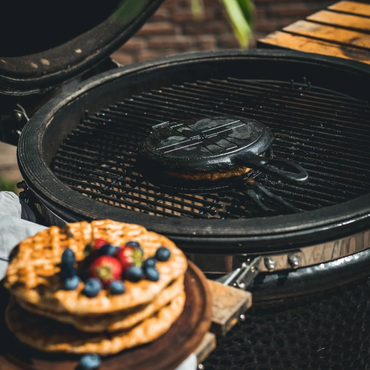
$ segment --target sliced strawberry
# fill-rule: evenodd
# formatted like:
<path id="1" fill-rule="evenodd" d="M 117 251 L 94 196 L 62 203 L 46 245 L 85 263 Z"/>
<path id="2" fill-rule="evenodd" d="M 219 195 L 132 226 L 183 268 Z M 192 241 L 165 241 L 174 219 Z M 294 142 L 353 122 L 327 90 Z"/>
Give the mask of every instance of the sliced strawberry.
<path id="1" fill-rule="evenodd" d="M 122 266 L 119 260 L 114 257 L 110 256 L 100 256 L 93 261 L 89 267 L 89 277 L 94 278 L 98 278 L 106 288 L 112 281 L 120 280 L 123 270 Z"/>
<path id="2" fill-rule="evenodd" d="M 116 255 L 116 258 L 121 262 L 123 269 L 124 272 L 128 270 L 131 266 L 134 266 L 141 267 L 142 263 L 142 259 L 143 253 L 141 249 L 137 247 L 125 246 L 118 251 Z"/>
<path id="3" fill-rule="evenodd" d="M 85 245 L 84 254 L 85 257 L 92 256 L 96 256 L 96 252 L 103 246 L 109 244 L 106 240 L 102 239 L 93 239 L 92 241 Z"/>

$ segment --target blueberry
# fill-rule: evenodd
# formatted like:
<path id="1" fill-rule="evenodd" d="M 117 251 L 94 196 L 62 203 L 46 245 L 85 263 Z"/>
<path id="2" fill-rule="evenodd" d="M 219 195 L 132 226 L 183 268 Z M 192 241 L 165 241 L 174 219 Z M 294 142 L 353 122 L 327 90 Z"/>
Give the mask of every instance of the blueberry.
<path id="1" fill-rule="evenodd" d="M 147 280 L 155 282 L 158 281 L 159 277 L 159 272 L 153 267 L 147 267 L 149 268 L 145 269 L 145 272 Z"/>
<path id="2" fill-rule="evenodd" d="M 62 256 L 61 260 L 62 264 L 69 264 L 73 265 L 75 262 L 76 261 L 74 252 L 69 248 L 66 248 L 63 253 Z"/>
<path id="3" fill-rule="evenodd" d="M 109 288 L 110 288 L 110 292 L 113 294 L 120 294 L 124 293 L 126 289 L 125 286 L 122 281 L 116 280 L 117 281 L 112 281 Z"/>
<path id="4" fill-rule="evenodd" d="M 141 249 L 142 249 L 139 243 L 135 241 L 130 241 L 128 242 L 127 242 L 125 246 L 130 247 L 135 247 Z"/>
<path id="5" fill-rule="evenodd" d="M 109 244 L 106 244 L 99 248 L 98 253 L 99 255 L 103 255 L 114 256 L 120 248 L 115 246 L 113 246 Z"/>
<path id="6" fill-rule="evenodd" d="M 126 277 L 129 281 L 136 282 L 140 281 L 143 277 L 143 270 L 139 267 L 135 266 L 131 266 L 126 272 Z"/>
<path id="7" fill-rule="evenodd" d="M 158 261 L 168 261 L 171 255 L 171 253 L 168 248 L 164 247 L 159 247 L 156 252 L 155 257 Z"/>
<path id="8" fill-rule="evenodd" d="M 94 278 L 90 278 L 86 280 L 84 288 L 82 292 L 84 294 L 89 298 L 96 297 L 102 288 L 102 285 L 99 279 Z"/>
<path id="9" fill-rule="evenodd" d="M 62 263 L 61 266 L 61 272 L 63 279 L 71 278 L 77 275 L 77 273 L 76 269 L 73 265 L 73 264 L 66 263 Z"/>
<path id="10" fill-rule="evenodd" d="M 76 274 L 75 276 L 68 278 L 65 279 L 63 283 L 63 286 L 64 290 L 74 290 L 78 287 L 80 280 L 78 276 Z"/>
<path id="11" fill-rule="evenodd" d="M 156 265 L 156 261 L 157 262 L 155 258 L 151 257 L 147 259 L 143 262 L 143 266 L 145 270 L 146 269 L 149 267 L 153 267 L 153 269 Z"/>
<path id="12" fill-rule="evenodd" d="M 99 355 L 95 354 L 87 354 L 83 356 L 82 356 L 80 360 L 80 369 L 83 370 L 93 370 L 98 368 L 101 364 L 101 359 Z"/>

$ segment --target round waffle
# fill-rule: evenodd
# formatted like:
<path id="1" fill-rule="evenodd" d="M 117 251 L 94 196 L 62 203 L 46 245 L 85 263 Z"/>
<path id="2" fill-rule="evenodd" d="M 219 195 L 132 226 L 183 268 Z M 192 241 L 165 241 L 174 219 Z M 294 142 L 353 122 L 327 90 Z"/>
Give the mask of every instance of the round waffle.
<path id="1" fill-rule="evenodd" d="M 174 243 L 164 236 L 148 231 L 140 225 L 130 224 L 108 220 L 100 220 L 89 223 L 84 221 L 69 224 L 61 228 L 54 226 L 22 241 L 13 252 L 4 283 L 5 287 L 22 302 L 36 305 L 41 309 L 56 313 L 63 313 L 67 312 L 78 315 L 111 313 L 130 309 L 151 302 L 173 281 L 184 275 L 187 268 L 187 260 L 183 253 Z M 79 286 L 73 291 L 62 290 L 62 281 L 60 277 L 60 264 L 63 251 L 67 248 L 73 249 L 78 263 L 84 259 L 84 252 L 86 245 L 96 239 L 103 239 L 116 246 L 124 246 L 127 241 L 136 241 L 140 243 L 144 253 L 144 259 L 155 255 L 156 250 L 161 246 L 167 247 L 171 253 L 170 259 L 165 262 L 158 262 L 156 267 L 160 277 L 156 283 L 145 279 L 134 283 L 125 280 L 126 292 L 120 295 L 112 295 L 103 288 L 95 298 L 88 298 L 82 292 L 84 284 L 80 282 Z"/>
<path id="2" fill-rule="evenodd" d="M 217 181 L 221 179 L 226 179 L 232 177 L 241 176 L 250 172 L 252 168 L 240 166 L 235 166 L 227 170 L 211 171 L 207 172 L 181 173 L 167 172 L 166 174 L 172 177 L 174 177 L 192 181 L 200 181 L 204 180 L 209 181 Z"/>
<path id="3" fill-rule="evenodd" d="M 183 277 L 180 277 L 165 289 L 150 303 L 136 307 L 136 308 L 103 315 L 87 315 L 83 316 L 79 315 L 73 315 L 67 312 L 57 314 L 52 311 L 46 310 L 18 299 L 17 302 L 23 309 L 41 316 L 45 316 L 54 320 L 72 325 L 81 331 L 94 333 L 95 332 L 126 330 L 132 327 L 141 321 L 152 315 L 167 304 L 184 290 Z"/>
<path id="4" fill-rule="evenodd" d="M 104 332 L 104 333 L 95 334 L 81 332 L 73 327 L 29 312 L 23 309 L 12 299 L 6 310 L 6 321 L 9 328 L 19 341 L 36 349 L 48 352 L 87 353 L 96 353 L 102 355 L 108 355 L 117 353 L 123 350 L 153 341 L 166 332 L 182 313 L 185 302 L 185 293 L 181 292 L 167 305 L 145 320 L 128 330 L 111 333 Z"/>

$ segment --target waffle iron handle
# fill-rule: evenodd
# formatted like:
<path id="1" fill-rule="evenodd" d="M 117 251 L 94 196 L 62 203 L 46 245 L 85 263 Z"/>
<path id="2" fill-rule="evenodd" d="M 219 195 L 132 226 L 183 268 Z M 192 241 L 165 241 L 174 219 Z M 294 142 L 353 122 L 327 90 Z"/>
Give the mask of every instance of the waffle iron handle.
<path id="1" fill-rule="evenodd" d="M 309 178 L 308 174 L 305 169 L 298 164 L 282 160 L 274 159 L 259 156 L 250 153 L 246 156 L 240 157 L 236 159 L 236 164 L 251 167 L 255 169 L 258 169 L 263 172 L 291 182 L 297 183 L 301 183 L 305 182 Z"/>

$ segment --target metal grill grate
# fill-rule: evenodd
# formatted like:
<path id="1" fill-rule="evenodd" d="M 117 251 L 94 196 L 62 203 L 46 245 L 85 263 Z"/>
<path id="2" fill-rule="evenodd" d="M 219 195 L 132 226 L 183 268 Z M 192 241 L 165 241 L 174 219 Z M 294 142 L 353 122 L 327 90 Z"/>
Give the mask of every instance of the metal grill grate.
<path id="1" fill-rule="evenodd" d="M 173 86 L 131 97 L 108 107 L 93 115 L 87 116 L 75 130 L 71 132 L 59 149 L 54 159 L 52 168 L 58 178 L 71 188 L 86 196 L 114 206 L 158 216 L 185 216 L 195 218 L 244 218 L 291 213 L 292 209 L 247 187 L 236 186 L 232 189 L 199 195 L 195 194 L 172 193 L 147 182 L 135 165 L 136 150 L 151 126 L 165 121 L 198 118 L 213 115 L 229 115 L 235 117 L 256 119 L 270 128 L 276 138 L 272 147 L 275 158 L 293 161 L 302 165 L 310 175 L 308 183 L 298 186 L 276 181 L 268 176 L 260 176 L 257 181 L 271 192 L 281 197 L 295 207 L 307 211 L 337 204 L 356 198 L 370 192 L 370 144 L 369 103 L 312 86 L 308 81 L 302 84 L 291 82 L 230 79 L 225 80 L 212 80 Z M 259 205 L 256 195 L 266 207 Z"/>

